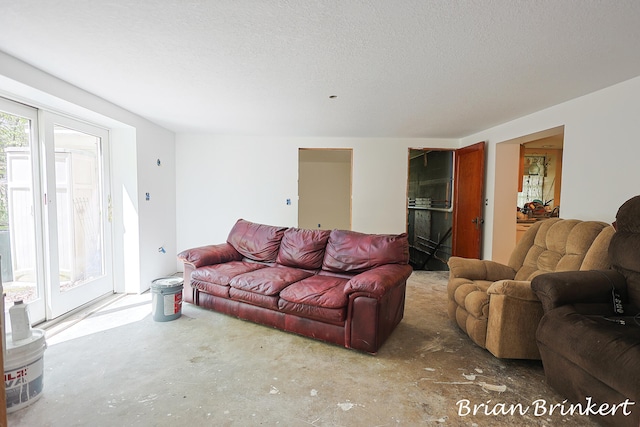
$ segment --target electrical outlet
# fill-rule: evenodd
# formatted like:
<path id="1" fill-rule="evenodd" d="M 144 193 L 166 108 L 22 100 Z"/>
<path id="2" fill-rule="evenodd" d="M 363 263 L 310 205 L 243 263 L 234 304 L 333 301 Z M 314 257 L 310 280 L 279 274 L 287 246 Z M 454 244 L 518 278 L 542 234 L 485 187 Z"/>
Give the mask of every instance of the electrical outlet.
<path id="1" fill-rule="evenodd" d="M 145 194 L 145 200 L 148 201 L 150 200 L 150 193 L 148 192 L 146 193 Z"/>
<path id="2" fill-rule="evenodd" d="M 291 205 L 291 200 L 292 199 L 288 198 L 286 200 L 286 205 Z"/>

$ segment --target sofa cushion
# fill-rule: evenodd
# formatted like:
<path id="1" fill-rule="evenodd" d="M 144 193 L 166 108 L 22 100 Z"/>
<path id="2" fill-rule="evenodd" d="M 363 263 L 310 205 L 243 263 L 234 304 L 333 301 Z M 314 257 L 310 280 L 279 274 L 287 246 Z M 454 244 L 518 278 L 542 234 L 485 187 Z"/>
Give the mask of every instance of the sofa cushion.
<path id="1" fill-rule="evenodd" d="M 191 273 L 191 285 L 200 291 L 205 293 L 222 297 L 229 298 L 229 283 L 234 276 L 244 273 L 261 269 L 267 267 L 267 265 L 248 261 L 232 261 L 225 263 L 206 266 L 198 268 Z"/>
<path id="2" fill-rule="evenodd" d="M 344 286 L 349 280 L 339 277 L 315 275 L 292 284 L 285 289 L 280 293 L 280 297 L 286 301 L 320 307 L 331 308 L 338 308 L 347 306 L 347 297 L 344 291 Z"/>
<path id="3" fill-rule="evenodd" d="M 231 299 L 272 310 L 278 310 L 278 305 L 279 297 L 276 295 L 264 295 L 231 287 L 229 289 L 229 295 Z"/>
<path id="4" fill-rule="evenodd" d="M 273 267 L 269 267 L 235 276 L 230 282 L 231 287 L 237 289 L 262 295 L 271 296 L 277 295 L 282 290 L 291 284 L 301 280 L 312 275 L 312 273 L 303 270 L 282 266 L 277 266 Z"/>
<path id="5" fill-rule="evenodd" d="M 318 320 L 324 322 L 333 324 L 343 326 L 346 318 L 347 309 L 346 307 L 334 308 L 327 308 L 292 302 L 280 298 L 278 302 L 278 307 L 280 311 L 287 313 L 293 314 L 301 318 Z"/>
<path id="6" fill-rule="evenodd" d="M 205 282 L 197 280 L 192 280 L 191 286 L 201 292 L 212 295 L 225 298 L 229 298 L 229 294 L 230 286 L 226 285 L 221 285 L 209 282 Z"/>
<path id="7" fill-rule="evenodd" d="M 386 264 L 407 264 L 409 260 L 409 247 L 406 233 L 395 235 L 380 235 L 366 234 L 344 230 L 332 230 L 330 234 L 326 249 L 322 268 L 326 271 L 359 273 Z"/>
<path id="8" fill-rule="evenodd" d="M 300 316 L 338 325 L 342 325 L 346 319 L 348 299 L 344 289 L 348 279 L 336 276 L 314 275 L 289 286 L 280 293 L 280 299 L 277 307 L 282 311 Z"/>
<path id="9" fill-rule="evenodd" d="M 575 271 L 583 268 L 583 263 L 587 254 L 596 242 L 598 237 L 611 226 L 605 223 L 594 221 L 585 221 L 579 223 L 572 229 L 567 238 L 565 254 L 556 267 L 555 271 Z M 604 233 L 609 235 L 607 242 L 607 246 L 613 233 Z M 609 268 L 609 262 L 605 265 Z M 602 257 L 606 260 L 606 256 Z"/>
<path id="10" fill-rule="evenodd" d="M 242 219 L 239 219 L 230 232 L 227 241 L 231 245 L 240 253 L 245 257 L 252 260 L 266 262 L 275 262 L 278 253 L 281 240 L 287 228 L 253 223 Z"/>
<path id="11" fill-rule="evenodd" d="M 603 229 L 593 242 L 589 248 L 581 265 L 580 270 L 606 270 L 611 268 L 611 260 L 608 253 L 611 239 L 615 232 L 615 228 L 610 225 Z"/>
<path id="12" fill-rule="evenodd" d="M 308 229 L 288 228 L 284 234 L 280 246 L 276 262 L 286 266 L 312 270 L 316 270 L 321 268 L 324 256 L 325 248 L 330 234 L 330 230 L 312 230 Z"/>
<path id="13" fill-rule="evenodd" d="M 201 267 L 193 271 L 191 275 L 191 279 L 196 281 L 212 283 L 219 285 L 228 286 L 232 278 L 238 275 L 267 267 L 267 265 L 248 261 L 234 261 L 230 262 Z"/>
<path id="14" fill-rule="evenodd" d="M 540 274 L 559 271 L 575 271 L 580 270 L 589 249 L 597 238 L 608 225 L 604 222 L 592 221 L 568 220 L 553 219 L 543 221 L 536 233 L 534 243 L 528 250 L 521 267 L 516 273 L 515 280 L 524 281 L 529 281 Z"/>

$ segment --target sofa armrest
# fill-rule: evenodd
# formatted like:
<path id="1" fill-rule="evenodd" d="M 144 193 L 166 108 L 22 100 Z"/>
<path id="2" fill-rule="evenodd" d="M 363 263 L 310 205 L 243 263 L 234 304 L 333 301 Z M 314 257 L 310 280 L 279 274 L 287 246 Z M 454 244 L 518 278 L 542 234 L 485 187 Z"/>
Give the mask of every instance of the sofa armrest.
<path id="1" fill-rule="evenodd" d="M 500 280 L 491 284 L 487 291 L 488 294 L 495 294 L 504 295 L 509 297 L 526 301 L 539 301 L 539 299 L 531 287 L 531 281 Z"/>
<path id="2" fill-rule="evenodd" d="M 515 278 L 516 272 L 513 268 L 490 260 L 484 260 L 456 257 L 450 257 L 448 263 L 451 277 L 458 278 L 466 278 L 472 280 L 481 280 L 496 281 L 506 279 L 511 279 Z"/>
<path id="3" fill-rule="evenodd" d="M 373 298 L 379 298 L 383 296 L 391 289 L 405 283 L 412 272 L 412 267 L 407 264 L 386 264 L 353 276 L 345 285 L 345 294 L 349 294 L 358 292 Z"/>
<path id="4" fill-rule="evenodd" d="M 619 292 L 623 299 L 626 299 L 626 280 L 621 274 L 614 270 L 592 270 L 590 271 L 572 271 L 543 274 L 535 277 L 531 283 L 531 287 L 542 303 L 545 312 L 563 305 L 580 303 L 584 304 L 603 303 L 612 304 L 612 291 L 614 287 Z"/>
<path id="5" fill-rule="evenodd" d="M 197 268 L 208 265 L 218 264 L 233 261 L 237 261 L 242 260 L 243 257 L 234 247 L 227 243 L 204 246 L 185 250 L 178 254 L 178 259 Z"/>

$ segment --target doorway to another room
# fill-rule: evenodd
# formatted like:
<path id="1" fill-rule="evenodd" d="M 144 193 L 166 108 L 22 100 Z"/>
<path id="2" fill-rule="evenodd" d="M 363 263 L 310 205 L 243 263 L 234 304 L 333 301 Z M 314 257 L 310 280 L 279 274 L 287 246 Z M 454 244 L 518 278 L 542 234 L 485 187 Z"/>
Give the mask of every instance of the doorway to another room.
<path id="1" fill-rule="evenodd" d="M 352 172 L 352 149 L 315 149 L 299 148 L 298 194 L 298 227 L 308 229 L 322 229 L 329 230 L 334 229 L 351 230 Z"/>
<path id="2" fill-rule="evenodd" d="M 452 253 L 452 246 L 451 235 L 453 223 L 453 151 L 409 149 L 409 165 L 407 230 L 410 249 L 410 262 L 415 269 L 440 271 L 447 270 L 446 264 Z"/>
<path id="3" fill-rule="evenodd" d="M 561 205 L 562 163 L 564 144 L 564 125 L 552 128 L 496 144 L 496 155 L 492 251 L 489 259 L 506 264 L 518 240 L 534 222 L 561 215 Z"/>
<path id="4" fill-rule="evenodd" d="M 518 183 L 517 208 L 516 243 L 533 223 L 552 217 L 560 217 L 560 197 L 562 170 L 563 132 L 559 134 L 524 143 L 520 147 L 520 170 Z"/>
<path id="5" fill-rule="evenodd" d="M 409 160 L 407 194 L 407 228 L 410 251 L 410 262 L 415 269 L 437 270 L 448 270 L 447 262 L 450 256 L 457 256 L 469 258 L 480 258 L 484 220 L 484 184 L 485 142 L 481 142 L 455 150 L 429 149 L 409 149 Z"/>

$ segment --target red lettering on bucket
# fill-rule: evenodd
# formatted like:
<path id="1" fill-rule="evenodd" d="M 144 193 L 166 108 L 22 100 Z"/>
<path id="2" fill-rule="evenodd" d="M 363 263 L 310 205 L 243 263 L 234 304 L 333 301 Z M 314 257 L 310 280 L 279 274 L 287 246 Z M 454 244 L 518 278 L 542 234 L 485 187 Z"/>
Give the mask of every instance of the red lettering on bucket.
<path id="1" fill-rule="evenodd" d="M 4 374 L 4 378 L 5 382 L 14 380 L 27 376 L 27 367 L 20 369 L 13 372 L 6 373 Z"/>
<path id="2" fill-rule="evenodd" d="M 182 298 L 182 292 L 175 294 L 174 301 L 174 314 L 177 313 L 179 313 L 181 310 Z"/>
<path id="3" fill-rule="evenodd" d="M 27 367 L 20 369 L 10 372 L 4 374 L 5 389 L 9 389 L 15 387 L 20 384 L 26 383 L 27 371 Z"/>

